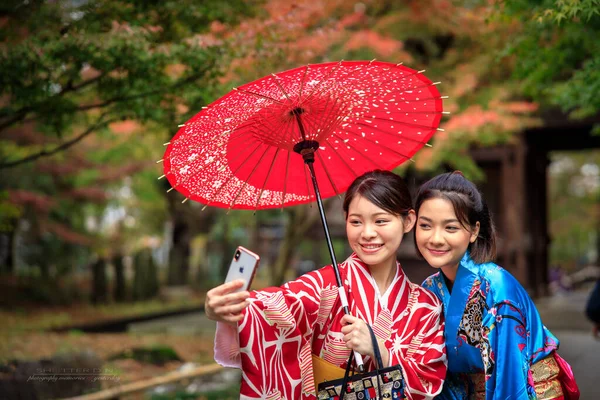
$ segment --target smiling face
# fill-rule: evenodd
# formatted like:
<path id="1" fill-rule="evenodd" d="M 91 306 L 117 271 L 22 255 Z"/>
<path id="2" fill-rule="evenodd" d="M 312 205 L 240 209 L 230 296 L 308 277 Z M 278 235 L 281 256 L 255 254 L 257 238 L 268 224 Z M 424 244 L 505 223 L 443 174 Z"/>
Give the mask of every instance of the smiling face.
<path id="1" fill-rule="evenodd" d="M 451 202 L 441 198 L 431 198 L 423 202 L 420 206 L 415 234 L 417 247 L 427 262 L 434 268 L 440 268 L 449 279 L 454 280 L 459 262 L 468 249 L 469 244 L 476 241 L 479 230 L 479 222 L 471 229 L 466 229 L 458 220 Z"/>
<path id="2" fill-rule="evenodd" d="M 350 246 L 363 262 L 372 268 L 392 268 L 396 261 L 396 252 L 402 241 L 403 235 L 411 230 L 415 221 L 415 213 L 411 210 L 405 218 L 382 209 L 360 195 L 356 195 L 349 204 L 346 222 L 346 231 Z"/>

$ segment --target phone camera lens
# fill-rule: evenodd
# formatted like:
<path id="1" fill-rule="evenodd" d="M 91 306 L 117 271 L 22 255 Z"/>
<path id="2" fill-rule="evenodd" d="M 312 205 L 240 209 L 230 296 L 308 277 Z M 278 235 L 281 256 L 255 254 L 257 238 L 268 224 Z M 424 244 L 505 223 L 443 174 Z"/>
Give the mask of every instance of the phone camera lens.
<path id="1" fill-rule="evenodd" d="M 236 251 L 234 256 L 235 260 L 238 260 L 240 258 L 241 254 L 240 250 L 238 250 Z"/>

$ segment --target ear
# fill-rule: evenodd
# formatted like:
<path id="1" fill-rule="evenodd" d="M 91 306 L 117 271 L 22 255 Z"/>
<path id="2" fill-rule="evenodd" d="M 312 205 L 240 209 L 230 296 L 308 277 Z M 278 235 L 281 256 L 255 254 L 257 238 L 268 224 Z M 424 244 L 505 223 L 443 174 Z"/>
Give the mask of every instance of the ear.
<path id="1" fill-rule="evenodd" d="M 478 236 L 480 229 L 480 225 L 479 221 L 477 221 L 473 230 L 471 233 L 470 239 L 470 243 L 474 243 L 476 240 Z"/>
<path id="2" fill-rule="evenodd" d="M 403 216 L 402 222 L 403 220 L 404 233 L 406 233 L 410 232 L 413 228 L 415 224 L 416 220 L 416 215 L 415 211 L 411 209 L 408 213 L 408 215 L 404 217 Z"/>

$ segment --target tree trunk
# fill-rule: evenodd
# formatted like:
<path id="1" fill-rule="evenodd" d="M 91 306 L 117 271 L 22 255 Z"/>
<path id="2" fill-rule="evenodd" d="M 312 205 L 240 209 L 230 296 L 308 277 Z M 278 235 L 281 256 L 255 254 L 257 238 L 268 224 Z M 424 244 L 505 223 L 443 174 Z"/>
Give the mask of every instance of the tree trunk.
<path id="1" fill-rule="evenodd" d="M 133 297 L 136 301 L 149 299 L 157 295 L 159 290 L 157 269 L 154 261 L 150 249 L 143 249 L 138 252 L 134 258 L 134 272 Z"/>
<path id="2" fill-rule="evenodd" d="M 176 286 L 186 284 L 188 279 L 190 251 L 190 243 L 191 237 L 187 223 L 177 218 L 175 218 L 173 226 L 173 240 L 170 254 L 169 254 L 168 277 L 167 285 Z"/>
<path id="3" fill-rule="evenodd" d="M 237 244 L 233 243 L 230 238 L 230 232 L 229 215 L 222 215 L 223 232 L 222 237 L 220 243 L 222 258 L 221 259 L 221 265 L 219 271 L 219 281 L 222 282 L 224 281 L 228 272 L 229 267 L 236 248 L 237 248 Z"/>
<path id="4" fill-rule="evenodd" d="M 127 300 L 127 293 L 124 268 L 123 257 L 121 253 L 116 253 L 114 257 L 112 263 L 114 267 L 114 300 L 117 302 L 123 302 Z"/>
<path id="5" fill-rule="evenodd" d="M 108 302 L 107 284 L 106 267 L 106 263 L 103 258 L 99 258 L 92 266 L 93 284 L 92 291 L 92 295 L 91 299 L 93 304 L 99 304 Z"/>
<path id="6" fill-rule="evenodd" d="M 147 283 L 147 287 L 146 298 L 153 298 L 157 296 L 159 292 L 159 288 L 158 269 L 156 263 L 153 258 L 150 249 L 148 249 L 148 260 Z"/>
<path id="7" fill-rule="evenodd" d="M 15 271 L 16 251 L 16 241 L 18 220 L 10 220 L 11 227 L 10 231 L 0 233 L 0 274 L 10 275 L 14 275 Z"/>

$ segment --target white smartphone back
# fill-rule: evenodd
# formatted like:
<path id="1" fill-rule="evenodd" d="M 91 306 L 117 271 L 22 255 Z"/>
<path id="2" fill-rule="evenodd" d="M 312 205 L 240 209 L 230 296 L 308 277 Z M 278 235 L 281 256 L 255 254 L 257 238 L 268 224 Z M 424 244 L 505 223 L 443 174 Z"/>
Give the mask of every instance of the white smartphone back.
<path id="1" fill-rule="evenodd" d="M 243 279 L 245 283 L 243 287 L 235 292 L 246 290 L 250 287 L 261 257 L 242 246 L 238 246 L 231 261 L 227 276 L 226 277 L 225 282 L 230 282 L 237 279 Z"/>

